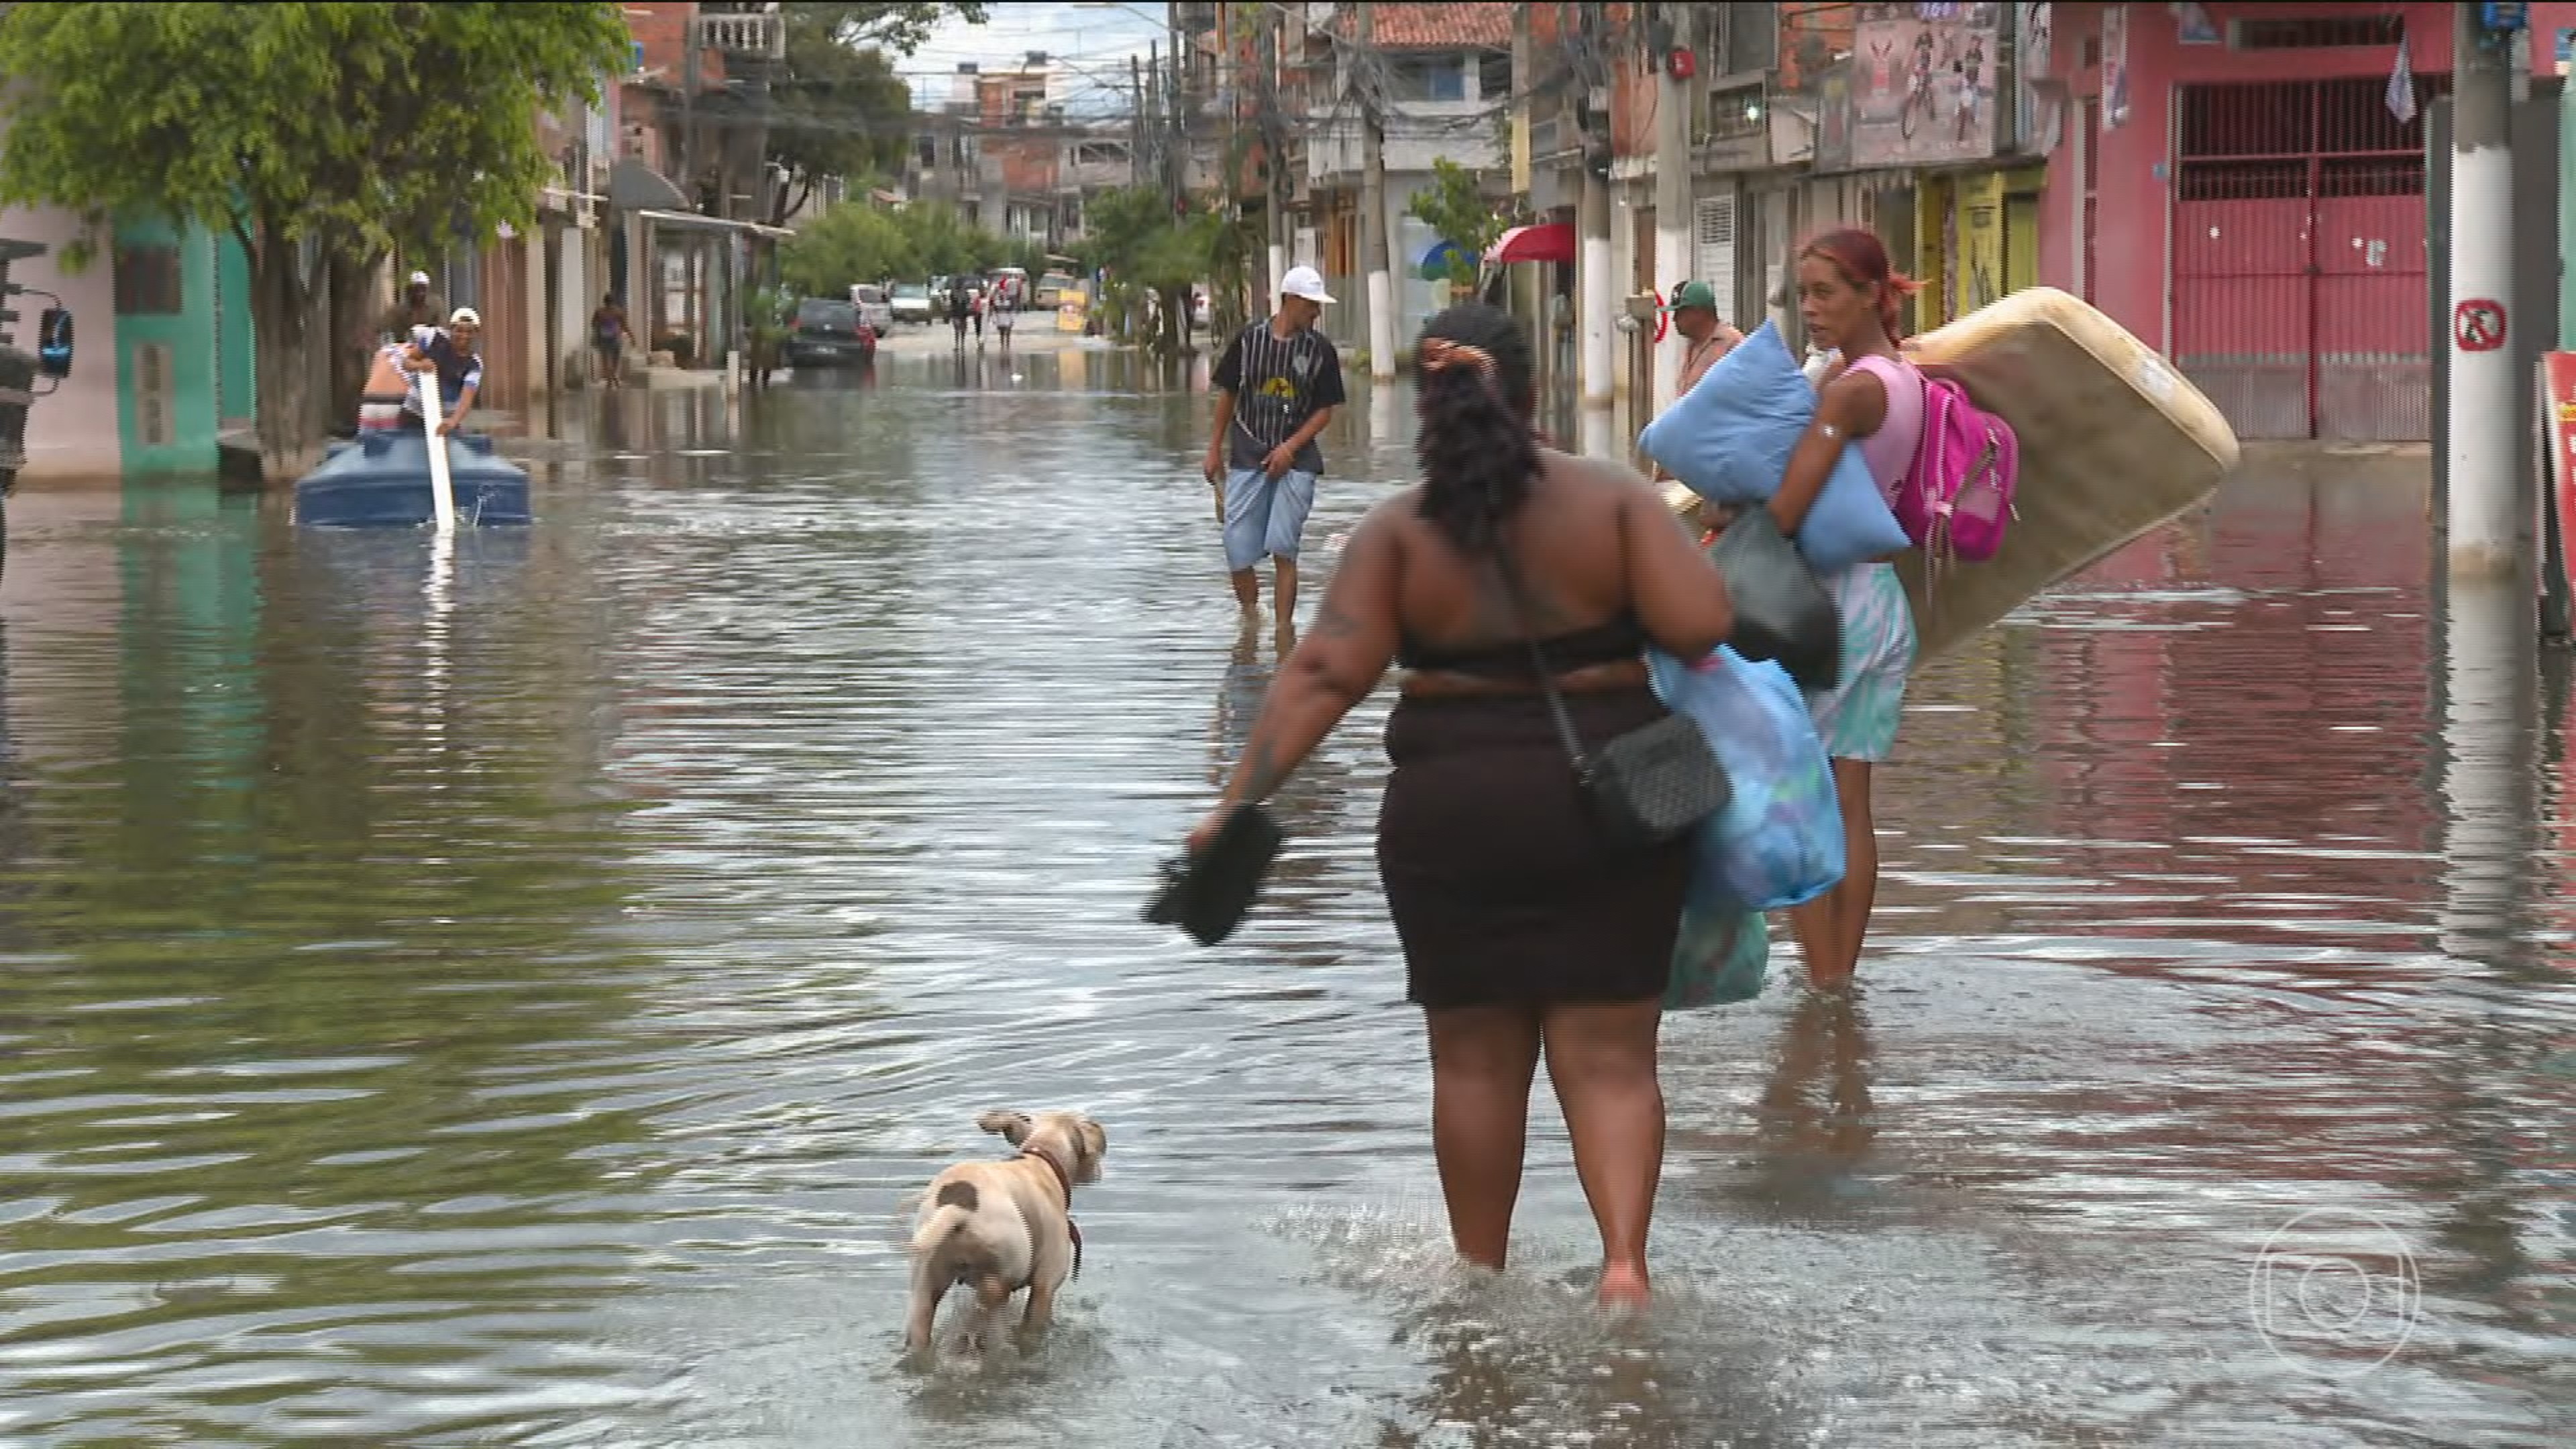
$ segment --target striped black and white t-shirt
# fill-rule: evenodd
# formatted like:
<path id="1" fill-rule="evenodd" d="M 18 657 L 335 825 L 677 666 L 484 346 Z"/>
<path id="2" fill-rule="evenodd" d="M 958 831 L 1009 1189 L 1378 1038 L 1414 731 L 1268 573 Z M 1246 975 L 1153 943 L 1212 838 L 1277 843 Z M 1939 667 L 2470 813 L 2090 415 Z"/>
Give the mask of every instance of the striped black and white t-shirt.
<path id="1" fill-rule="evenodd" d="M 1337 351 L 1321 332 L 1306 328 L 1283 340 L 1274 333 L 1270 318 L 1250 323 L 1227 348 L 1210 376 L 1213 385 L 1234 395 L 1234 423 L 1230 430 L 1229 467 L 1239 469 L 1261 467 L 1269 453 L 1294 435 L 1319 409 L 1343 405 L 1346 397 Z M 1291 465 L 1302 472 L 1320 473 L 1323 461 L 1319 446 L 1310 440 Z"/>

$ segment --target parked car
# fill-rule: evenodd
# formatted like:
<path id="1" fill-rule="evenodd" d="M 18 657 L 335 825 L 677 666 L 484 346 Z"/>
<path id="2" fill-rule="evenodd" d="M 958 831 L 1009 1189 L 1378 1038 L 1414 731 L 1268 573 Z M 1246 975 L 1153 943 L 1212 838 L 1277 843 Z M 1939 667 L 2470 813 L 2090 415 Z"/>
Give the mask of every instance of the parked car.
<path id="1" fill-rule="evenodd" d="M 822 298 L 807 298 L 798 303 L 792 332 L 784 346 L 785 359 L 791 367 L 834 366 L 869 362 L 876 352 L 876 335 L 863 321 L 859 307 L 855 303 Z"/>
<path id="2" fill-rule="evenodd" d="M 893 328 L 894 315 L 890 301 L 884 288 L 873 284 L 854 284 L 850 289 L 850 300 L 857 309 L 860 320 L 878 336 L 890 334 Z"/>
<path id="3" fill-rule="evenodd" d="M 1067 293 L 1077 289 L 1078 283 L 1070 274 L 1062 271 L 1051 270 L 1042 274 L 1034 287 L 1034 306 L 1052 311 L 1061 305 Z"/>
<path id="4" fill-rule="evenodd" d="M 899 323 L 904 322 L 927 324 L 933 318 L 932 293 L 930 288 L 918 283 L 897 283 L 891 289 L 889 306 L 894 320 Z"/>

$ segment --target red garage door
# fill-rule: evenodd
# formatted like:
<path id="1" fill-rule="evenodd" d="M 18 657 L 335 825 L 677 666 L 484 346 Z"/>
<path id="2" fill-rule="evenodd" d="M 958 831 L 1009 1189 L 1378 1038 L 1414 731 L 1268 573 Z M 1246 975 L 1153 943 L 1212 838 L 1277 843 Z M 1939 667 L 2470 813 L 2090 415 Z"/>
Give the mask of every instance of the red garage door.
<path id="1" fill-rule="evenodd" d="M 2386 77 L 2179 87 L 2172 290 L 2176 360 L 2243 437 L 2414 441 L 2428 437 L 2430 380 L 2422 106 L 2447 88 L 2447 77 L 2416 78 L 2417 115 L 2402 125 L 2388 106 Z"/>

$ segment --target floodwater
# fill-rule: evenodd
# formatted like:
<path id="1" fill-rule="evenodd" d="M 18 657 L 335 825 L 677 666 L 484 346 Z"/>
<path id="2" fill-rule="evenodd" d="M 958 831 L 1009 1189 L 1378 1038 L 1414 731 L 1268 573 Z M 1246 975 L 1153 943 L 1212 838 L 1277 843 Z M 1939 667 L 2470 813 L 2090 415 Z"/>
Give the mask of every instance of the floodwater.
<path id="1" fill-rule="evenodd" d="M 1653 1246 L 1664 1301 L 1642 1324 L 1603 1326 L 1584 1305 L 1594 1246 L 1553 1106 L 1541 1098 L 1512 1271 L 1479 1283 L 1448 1268 L 1427 1139 L 1427 1072 L 1370 858 L 1384 697 L 1362 707 L 1284 796 L 1293 843 L 1253 924 L 1208 953 L 1136 920 L 1154 868 L 1208 799 L 1273 667 L 1267 636 L 1239 650 L 1197 460 L 1205 412 L 1124 357 L 1078 352 L 997 360 L 898 357 L 747 400 L 631 393 L 567 415 L 536 457 L 538 526 L 460 539 L 297 536 L 283 503 L 179 486 L 18 497 L 0 609 L 0 1444 L 905 1446 L 2548 1445 L 2576 1440 L 2576 993 L 2562 672 L 2532 690 L 2439 643 L 2418 462 L 2255 463 L 2209 512 L 2138 543 L 1920 679 L 1880 801 L 1888 877 L 1857 1003 L 1807 1000 L 1785 949 L 1761 1001 L 1667 1024 L 1672 1152 Z M 1081 1107 L 1108 1125 L 1106 1176 L 1079 1195 L 1089 1257 L 1040 1353 L 917 1375 L 898 1370 L 900 1201 L 944 1163 L 999 1151 L 971 1122 L 987 1106 Z M 1409 411 L 1383 392 L 1336 422 L 1313 558 L 1406 471 Z"/>

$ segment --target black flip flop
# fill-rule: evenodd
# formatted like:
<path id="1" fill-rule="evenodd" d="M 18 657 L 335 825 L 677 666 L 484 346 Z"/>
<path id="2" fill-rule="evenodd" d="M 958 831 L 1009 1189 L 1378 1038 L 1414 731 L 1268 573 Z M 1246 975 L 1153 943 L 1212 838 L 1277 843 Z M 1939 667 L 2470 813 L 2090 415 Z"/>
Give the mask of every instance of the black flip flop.
<path id="1" fill-rule="evenodd" d="M 1261 805 L 1238 806 L 1204 850 L 1167 863 L 1162 869 L 1163 882 L 1144 912 L 1144 920 L 1157 925 L 1177 925 L 1202 947 L 1220 944 L 1232 934 L 1247 913 L 1285 836 Z"/>

